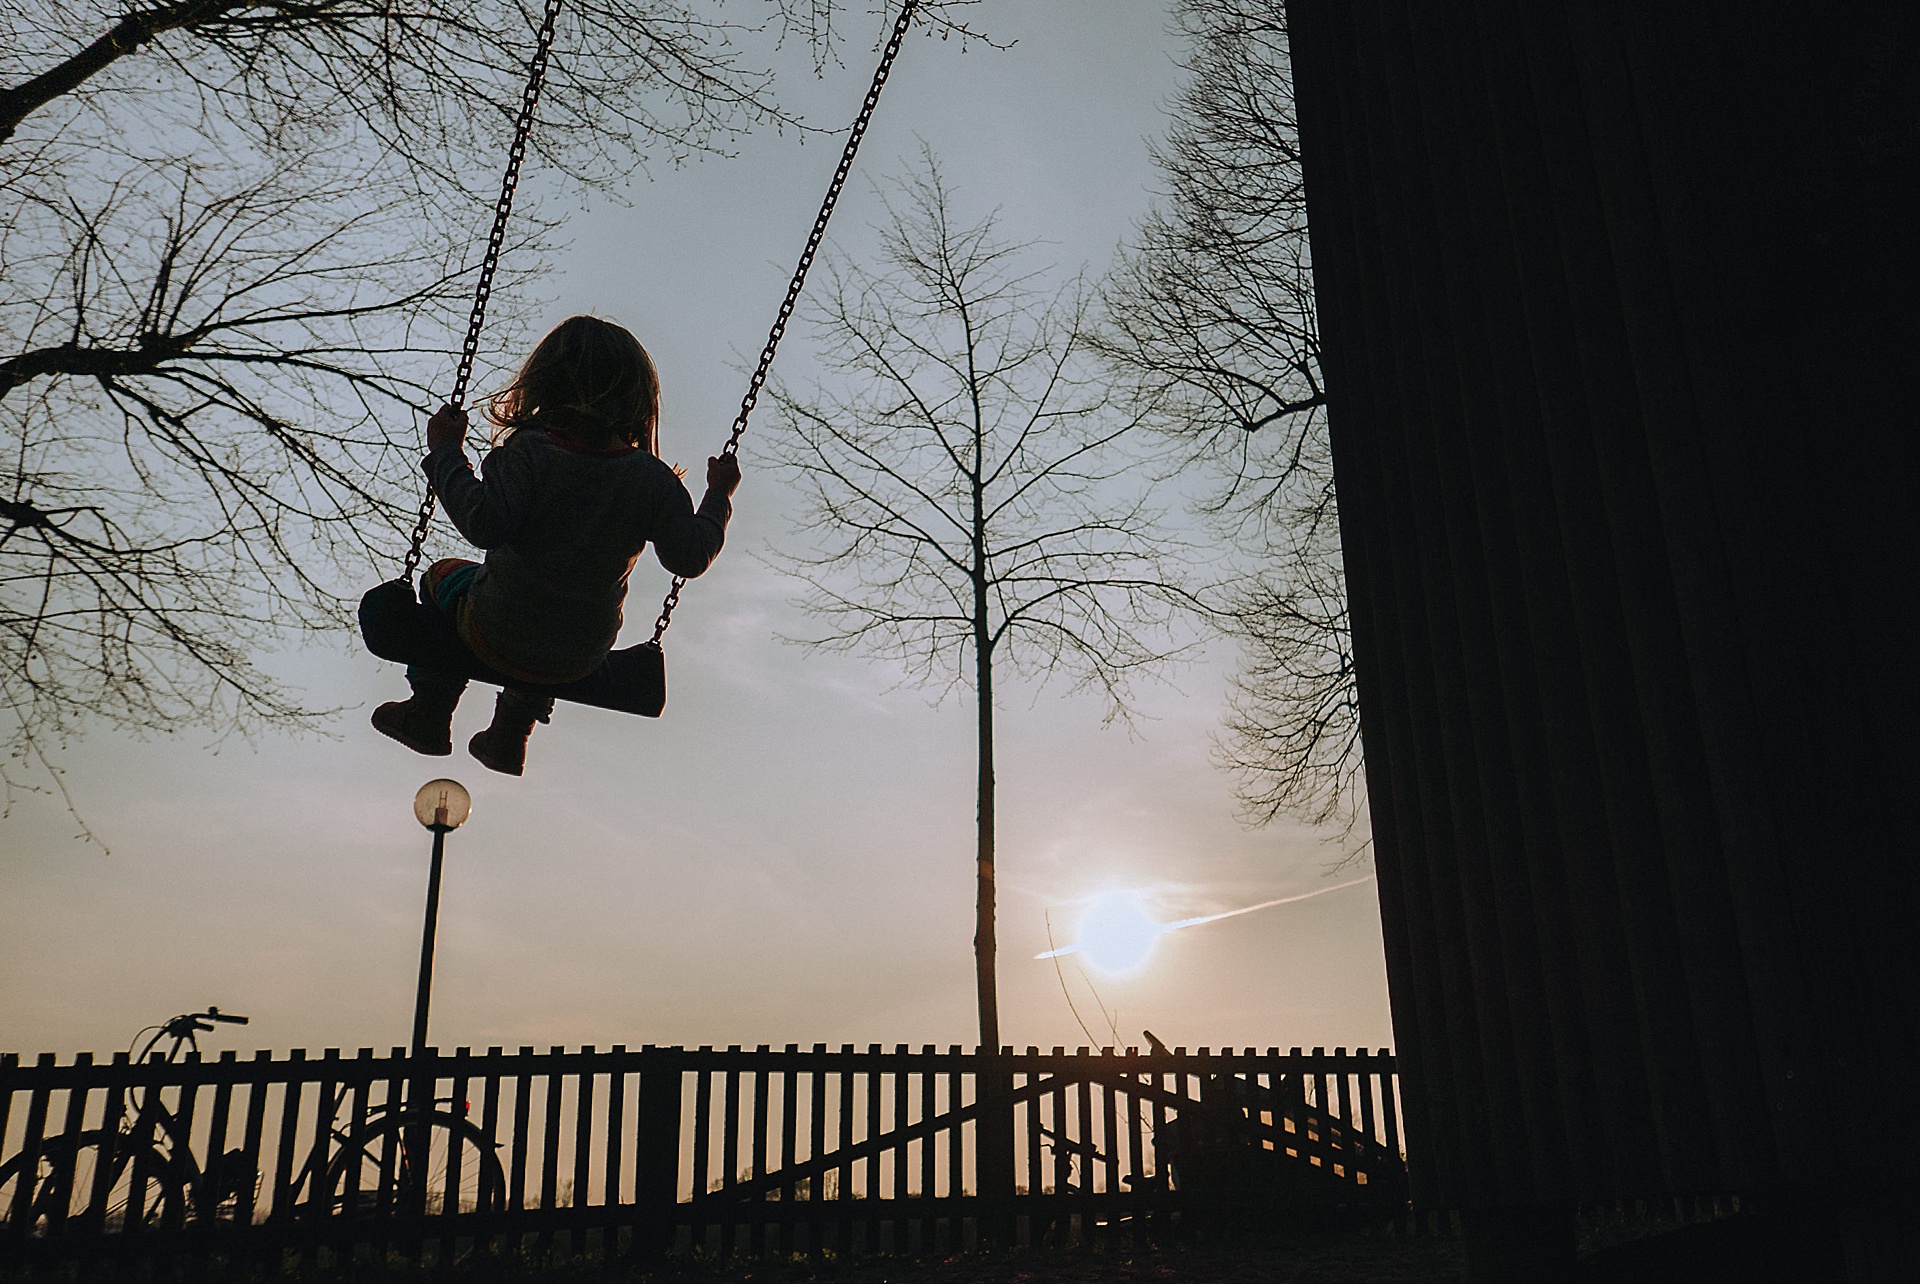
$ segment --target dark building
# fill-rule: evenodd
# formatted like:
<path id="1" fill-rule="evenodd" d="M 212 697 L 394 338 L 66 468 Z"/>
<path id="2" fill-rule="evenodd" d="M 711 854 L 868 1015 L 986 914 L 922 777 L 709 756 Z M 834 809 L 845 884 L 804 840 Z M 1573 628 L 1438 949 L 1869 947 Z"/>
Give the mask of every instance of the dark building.
<path id="1" fill-rule="evenodd" d="M 1291 0 L 1290 24 L 1392 998 L 1417 1201 L 1463 1211 L 1479 1275 L 1547 1279 L 1569 1245 L 1572 1201 L 1720 1192 L 1847 1264 L 1826 1278 L 1912 1280 L 1920 1074 L 1920 569 L 1920 6 L 1904 3 Z"/>

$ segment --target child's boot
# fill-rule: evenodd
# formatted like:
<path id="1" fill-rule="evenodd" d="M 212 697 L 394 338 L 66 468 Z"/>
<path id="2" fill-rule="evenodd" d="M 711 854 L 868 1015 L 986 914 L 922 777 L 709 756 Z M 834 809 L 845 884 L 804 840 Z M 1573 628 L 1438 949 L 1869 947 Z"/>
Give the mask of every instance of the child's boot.
<path id="1" fill-rule="evenodd" d="M 540 710 L 517 698 L 508 690 L 497 696 L 492 724 L 469 741 L 469 753 L 490 770 L 514 776 L 523 775 L 527 743 L 535 722 L 541 720 Z"/>
<path id="2" fill-rule="evenodd" d="M 430 756 L 447 756 L 452 753 L 451 724 L 455 703 L 428 697 L 416 692 L 409 700 L 381 704 L 373 711 L 371 721 L 376 730 L 420 754 Z"/>

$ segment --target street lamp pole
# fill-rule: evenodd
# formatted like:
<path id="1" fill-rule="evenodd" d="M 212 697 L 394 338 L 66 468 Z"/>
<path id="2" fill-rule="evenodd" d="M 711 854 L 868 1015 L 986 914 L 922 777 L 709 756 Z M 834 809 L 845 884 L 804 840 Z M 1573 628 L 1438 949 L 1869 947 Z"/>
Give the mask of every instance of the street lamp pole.
<path id="1" fill-rule="evenodd" d="M 432 827 L 433 836 L 432 855 L 424 922 L 417 991 L 412 1033 L 412 1051 L 417 1054 L 427 1046 L 427 1039 L 434 955 L 442 874 L 446 828 L 437 825 Z"/>
<path id="2" fill-rule="evenodd" d="M 451 779 L 436 779 L 421 787 L 414 801 L 415 818 L 434 835 L 425 913 L 411 1046 L 414 1054 L 424 1052 L 427 1042 L 433 968 L 446 835 L 465 821 L 471 812 L 471 798 L 463 786 Z"/>

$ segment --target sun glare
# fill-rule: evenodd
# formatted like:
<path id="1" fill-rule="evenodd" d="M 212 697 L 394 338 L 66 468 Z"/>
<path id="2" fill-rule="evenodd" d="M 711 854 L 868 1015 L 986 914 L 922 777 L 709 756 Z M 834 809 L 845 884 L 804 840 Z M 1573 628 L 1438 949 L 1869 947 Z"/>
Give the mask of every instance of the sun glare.
<path id="1" fill-rule="evenodd" d="M 1145 967 L 1161 935 L 1318 897 L 1373 881 L 1372 874 L 1357 879 L 1219 912 L 1165 922 L 1157 921 L 1149 912 L 1139 891 L 1113 890 L 1093 899 L 1080 923 L 1078 940 L 1033 956 L 1040 961 L 1070 955 L 1082 955 L 1096 970 L 1113 975 L 1130 975 Z"/>
<path id="2" fill-rule="evenodd" d="M 1106 893 L 1093 902 L 1081 923 L 1078 938 L 1078 950 L 1093 967 L 1110 974 L 1124 974 L 1136 972 L 1145 966 L 1152 954 L 1158 938 L 1167 928 L 1151 916 L 1137 892 L 1123 890 Z"/>

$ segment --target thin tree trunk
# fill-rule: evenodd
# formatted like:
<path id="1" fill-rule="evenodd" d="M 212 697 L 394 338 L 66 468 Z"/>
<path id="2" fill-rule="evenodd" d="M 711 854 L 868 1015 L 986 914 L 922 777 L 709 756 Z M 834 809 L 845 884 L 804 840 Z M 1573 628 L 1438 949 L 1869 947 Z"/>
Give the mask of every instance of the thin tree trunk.
<path id="1" fill-rule="evenodd" d="M 990 564 L 987 551 L 986 462 L 985 452 L 986 422 L 981 403 L 979 374 L 974 366 L 975 344 L 973 325 L 963 302 L 961 311 L 967 330 L 968 383 L 972 406 L 971 512 L 970 517 L 973 638 L 976 664 L 978 778 L 977 846 L 976 971 L 981 1047 L 987 1054 L 997 1054 L 1001 1046 L 996 977 L 995 796 L 993 721 L 993 638 L 990 626 Z"/>
<path id="2" fill-rule="evenodd" d="M 1011 1076 L 997 1055 L 1001 1047 L 996 971 L 995 793 L 993 718 L 992 647 L 988 627 L 986 578 L 982 572 L 975 577 L 976 688 L 978 724 L 978 887 L 975 947 L 981 1047 L 988 1055 L 979 1070 L 977 1081 L 981 1113 L 978 1125 L 977 1182 L 985 1213 L 979 1223 L 982 1241 L 990 1245 L 1012 1244 L 1014 1228 L 1011 1203 L 1014 1193 L 1014 1115 L 1011 1098 Z"/>
<path id="3" fill-rule="evenodd" d="M 985 585 L 976 584 L 976 597 L 979 611 L 976 632 L 976 693 L 978 705 L 978 761 L 976 967 L 981 1046 L 991 1053 L 1001 1047 L 997 995 L 996 964 L 995 793 L 991 651 L 985 640 Z"/>

